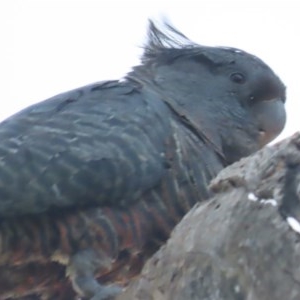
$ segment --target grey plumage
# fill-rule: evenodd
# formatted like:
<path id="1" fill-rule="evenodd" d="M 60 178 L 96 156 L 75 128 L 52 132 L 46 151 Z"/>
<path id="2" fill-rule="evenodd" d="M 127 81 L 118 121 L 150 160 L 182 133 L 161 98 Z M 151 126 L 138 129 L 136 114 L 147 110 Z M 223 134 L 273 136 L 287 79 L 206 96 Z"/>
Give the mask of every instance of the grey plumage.
<path id="1" fill-rule="evenodd" d="M 11 117 L 0 125 L 0 266 L 8 266 L 15 286 L 22 285 L 23 273 L 16 271 L 15 265 L 23 266 L 44 264 L 49 269 L 47 285 L 35 272 L 34 285 L 22 287 L 29 294 L 46 294 L 54 290 L 71 290 L 71 285 L 80 296 L 98 300 L 117 292 L 119 288 L 100 285 L 95 279 L 102 283 L 128 279 L 138 263 L 142 265 L 145 260 L 169 235 L 172 229 L 195 203 L 208 198 L 208 182 L 225 166 L 256 151 L 279 134 L 285 123 L 285 88 L 282 82 L 268 66 L 255 56 L 234 48 L 208 47 L 195 44 L 169 25 L 162 32 L 150 21 L 149 39 L 140 65 L 135 67 L 122 81 L 108 81 L 97 83 L 62 94 L 32 106 Z M 57 260 L 65 265 L 69 281 L 63 281 L 59 287 L 54 287 L 58 274 L 52 260 Z M 0 299 L 7 299 L 12 291 L 0 289 Z M 108 273 L 115 274 L 108 279 L 103 279 Z M 124 268 L 119 268 L 119 263 L 125 261 Z"/>

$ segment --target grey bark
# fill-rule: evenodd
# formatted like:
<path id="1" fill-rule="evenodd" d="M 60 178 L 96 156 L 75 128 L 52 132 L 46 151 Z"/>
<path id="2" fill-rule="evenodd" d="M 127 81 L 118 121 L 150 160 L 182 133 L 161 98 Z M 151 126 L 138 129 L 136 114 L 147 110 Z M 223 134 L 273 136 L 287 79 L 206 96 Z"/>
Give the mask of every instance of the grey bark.
<path id="1" fill-rule="evenodd" d="M 175 229 L 167 243 L 148 261 L 142 272 L 117 299 L 122 300 L 182 300 L 300 300 L 300 234 L 300 225 L 296 220 L 300 220 L 300 133 L 274 146 L 265 148 L 254 155 L 242 160 L 223 170 L 213 181 L 210 187 L 215 195 L 208 201 L 195 206 Z"/>

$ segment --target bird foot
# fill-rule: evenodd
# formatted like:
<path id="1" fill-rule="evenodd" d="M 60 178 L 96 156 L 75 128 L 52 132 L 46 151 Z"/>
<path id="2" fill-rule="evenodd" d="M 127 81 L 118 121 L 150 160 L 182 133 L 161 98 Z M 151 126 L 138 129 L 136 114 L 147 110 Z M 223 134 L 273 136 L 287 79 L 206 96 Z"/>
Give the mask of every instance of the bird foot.
<path id="1" fill-rule="evenodd" d="M 123 288 L 117 285 L 108 285 L 106 286 L 100 285 L 96 293 L 90 300 L 112 300 L 112 299 L 123 291 Z"/>
<path id="2" fill-rule="evenodd" d="M 113 299 L 116 295 L 123 291 L 121 286 L 115 285 L 101 285 L 95 278 L 95 273 L 101 269 L 105 270 L 111 267 L 112 260 L 108 256 L 103 253 L 97 251 L 89 250 L 85 250 L 79 252 L 71 258 L 69 265 L 67 269 L 67 274 L 70 278 L 72 282 L 73 288 L 77 293 L 85 299 L 92 300 L 109 300 Z"/>

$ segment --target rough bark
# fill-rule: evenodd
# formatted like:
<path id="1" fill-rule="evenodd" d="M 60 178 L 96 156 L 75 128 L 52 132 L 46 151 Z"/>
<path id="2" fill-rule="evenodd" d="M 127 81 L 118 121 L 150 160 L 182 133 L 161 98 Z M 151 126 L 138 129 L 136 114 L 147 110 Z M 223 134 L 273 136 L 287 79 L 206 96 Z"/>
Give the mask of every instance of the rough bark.
<path id="1" fill-rule="evenodd" d="M 195 300 L 296 300 L 300 299 L 300 226 L 296 219 L 300 220 L 300 133 L 272 147 L 267 147 L 254 155 L 239 162 L 223 170 L 211 184 L 211 190 L 216 194 L 210 200 L 193 208 L 176 228 L 168 242 L 148 261 L 139 277 L 131 283 L 124 293 L 119 296 L 117 300 Z"/>

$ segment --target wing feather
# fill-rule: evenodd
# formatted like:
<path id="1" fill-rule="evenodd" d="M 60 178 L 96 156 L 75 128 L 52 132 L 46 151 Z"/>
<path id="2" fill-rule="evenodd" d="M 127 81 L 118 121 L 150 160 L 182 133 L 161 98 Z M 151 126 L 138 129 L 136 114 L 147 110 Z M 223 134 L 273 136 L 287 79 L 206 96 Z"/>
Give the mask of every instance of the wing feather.
<path id="1" fill-rule="evenodd" d="M 109 81 L 88 86 L 59 95 L 32 106 L 11 117 L 0 124 L 0 216 L 38 213 L 61 207 L 72 207 L 96 205 L 127 205 L 136 201 L 143 192 L 155 186 L 163 175 L 164 147 L 169 128 L 166 116 L 168 111 L 162 101 L 126 83 L 120 83 L 116 81 Z"/>

